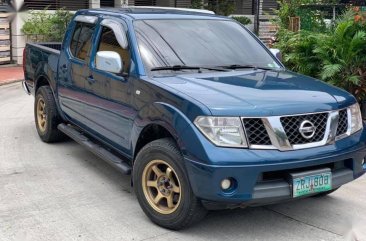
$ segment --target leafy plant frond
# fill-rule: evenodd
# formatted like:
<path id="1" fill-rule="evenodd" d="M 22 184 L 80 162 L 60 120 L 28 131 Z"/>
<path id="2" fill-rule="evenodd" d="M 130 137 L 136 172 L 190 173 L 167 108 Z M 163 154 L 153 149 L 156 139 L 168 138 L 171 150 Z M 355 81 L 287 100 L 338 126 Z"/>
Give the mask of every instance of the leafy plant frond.
<path id="1" fill-rule="evenodd" d="M 342 65 L 338 64 L 328 64 L 323 66 L 321 74 L 321 78 L 324 80 L 335 77 L 338 73 L 340 73 L 342 69 Z"/>
<path id="2" fill-rule="evenodd" d="M 347 80 L 355 85 L 359 85 L 361 81 L 360 76 L 354 75 L 347 77 Z"/>

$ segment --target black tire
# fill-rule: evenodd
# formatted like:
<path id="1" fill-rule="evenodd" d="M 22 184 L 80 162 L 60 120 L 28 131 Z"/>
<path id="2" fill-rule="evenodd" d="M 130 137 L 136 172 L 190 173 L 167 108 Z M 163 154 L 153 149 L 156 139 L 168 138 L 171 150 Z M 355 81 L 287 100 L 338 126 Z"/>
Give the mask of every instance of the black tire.
<path id="1" fill-rule="evenodd" d="M 61 119 L 58 113 L 57 107 L 53 95 L 51 88 L 48 86 L 42 86 L 37 90 L 36 94 L 34 106 L 34 112 L 36 128 L 39 136 L 43 142 L 50 143 L 60 141 L 66 138 L 65 137 L 62 132 L 57 129 L 57 125 L 61 123 Z M 43 109 L 44 109 L 43 116 L 45 117 L 41 117 L 38 113 L 39 101 L 43 101 L 44 105 Z M 40 118 L 45 118 L 41 121 L 44 123 L 43 127 L 40 123 Z"/>
<path id="2" fill-rule="evenodd" d="M 338 190 L 338 188 L 336 188 L 325 192 L 319 193 L 311 197 L 318 198 L 323 197 L 328 195 Z"/>
<path id="3" fill-rule="evenodd" d="M 207 211 L 193 193 L 189 183 L 188 177 L 185 170 L 183 157 L 173 141 L 169 138 L 165 138 L 163 139 L 155 140 L 143 147 L 136 157 L 133 170 L 133 177 L 134 189 L 138 200 L 141 207 L 147 216 L 156 224 L 163 227 L 174 230 L 179 230 L 185 228 L 202 219 L 206 215 Z M 155 160 L 162 160 L 168 164 L 172 168 L 180 186 L 180 200 L 175 210 L 171 213 L 167 214 L 163 214 L 155 210 L 153 206 L 148 202 L 149 197 L 144 194 L 143 180 L 144 170 Z"/>

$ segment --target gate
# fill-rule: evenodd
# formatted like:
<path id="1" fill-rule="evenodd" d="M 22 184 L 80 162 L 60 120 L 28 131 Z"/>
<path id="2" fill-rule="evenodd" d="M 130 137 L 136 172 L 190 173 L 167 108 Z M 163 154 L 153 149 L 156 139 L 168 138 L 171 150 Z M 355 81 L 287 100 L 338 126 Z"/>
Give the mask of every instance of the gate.
<path id="1" fill-rule="evenodd" d="M 0 11 L 0 64 L 6 64 L 11 62 L 11 50 L 10 31 L 10 27 L 9 18 L 8 18 L 10 13 Z"/>

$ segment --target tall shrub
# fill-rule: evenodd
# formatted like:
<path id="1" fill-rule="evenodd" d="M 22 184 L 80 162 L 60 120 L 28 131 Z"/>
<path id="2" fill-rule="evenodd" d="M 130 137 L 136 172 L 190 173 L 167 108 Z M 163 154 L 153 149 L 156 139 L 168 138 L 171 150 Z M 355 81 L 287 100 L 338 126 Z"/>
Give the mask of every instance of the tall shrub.
<path id="1" fill-rule="evenodd" d="M 235 0 L 211 0 L 213 1 L 208 1 L 207 7 L 206 8 L 215 12 L 216 14 L 221 15 L 227 16 L 235 12 Z"/>
<path id="2" fill-rule="evenodd" d="M 240 23 L 244 25 L 247 25 L 252 23 L 250 19 L 248 17 L 242 16 L 233 16 L 230 18 L 232 18 Z"/>
<path id="3" fill-rule="evenodd" d="M 366 95 L 366 30 L 364 22 L 361 24 L 352 20 L 346 20 L 338 23 L 333 33 L 330 34 L 322 38 L 322 41 L 318 41 L 317 45 L 313 51 L 314 54 L 320 58 L 322 66 L 319 76 L 322 79 L 347 90 L 356 96 L 360 100 L 365 99 Z"/>
<path id="4" fill-rule="evenodd" d="M 32 11 L 29 13 L 29 17 L 25 22 L 22 29 L 23 33 L 32 41 L 62 41 L 65 31 L 66 33 L 67 26 L 71 20 L 73 15 L 70 12 L 63 9 L 56 10 L 54 13 L 49 13 L 46 9 L 39 11 Z"/>
<path id="5" fill-rule="evenodd" d="M 236 0 L 210 0 L 206 1 L 200 0 L 192 0 L 191 3 L 190 8 L 199 9 L 205 9 L 210 10 L 214 12 L 219 15 L 229 16 L 230 15 L 234 13 L 235 11 Z"/>
<path id="6" fill-rule="evenodd" d="M 349 10 L 336 22 L 335 27 L 322 33 L 310 31 L 300 31 L 296 33 L 291 32 L 286 29 L 281 29 L 278 34 L 279 40 L 276 46 L 282 50 L 284 63 L 288 68 L 298 72 L 318 78 L 349 91 L 360 101 L 366 99 L 366 16 L 357 10 Z"/>
<path id="7" fill-rule="evenodd" d="M 321 68 L 321 61 L 319 57 L 313 53 L 313 52 L 317 45 L 320 36 L 311 32 L 307 31 L 302 31 L 295 33 L 286 29 L 284 30 L 280 30 L 279 35 L 281 40 L 276 44 L 277 48 L 281 49 L 283 57 L 283 60 L 286 66 L 294 71 L 299 72 L 303 74 L 316 77 L 319 73 Z"/>

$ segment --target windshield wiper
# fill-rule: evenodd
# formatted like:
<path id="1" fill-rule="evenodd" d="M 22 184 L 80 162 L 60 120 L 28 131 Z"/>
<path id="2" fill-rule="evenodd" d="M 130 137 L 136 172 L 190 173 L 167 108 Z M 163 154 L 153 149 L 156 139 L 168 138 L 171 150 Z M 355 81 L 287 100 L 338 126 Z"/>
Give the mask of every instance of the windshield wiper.
<path id="1" fill-rule="evenodd" d="M 194 66 L 178 65 L 174 65 L 172 66 L 164 66 L 151 68 L 150 71 L 168 70 L 177 70 L 175 71 L 187 69 L 191 69 L 195 70 L 193 69 L 199 70 L 202 68 Z"/>
<path id="2" fill-rule="evenodd" d="M 206 70 L 223 71 L 227 71 L 227 69 L 217 67 L 204 67 L 196 66 L 178 65 L 174 65 L 172 66 L 163 66 L 151 68 L 150 71 L 170 70 L 176 71 L 183 70 L 198 70 L 198 72 L 202 72 L 202 70 Z"/>
<path id="3" fill-rule="evenodd" d="M 273 68 L 267 67 L 258 66 L 252 65 L 245 65 L 233 64 L 233 65 L 217 66 L 225 69 L 231 69 L 233 70 L 243 68 L 252 68 L 256 70 L 256 69 L 269 70 L 273 70 Z"/>

